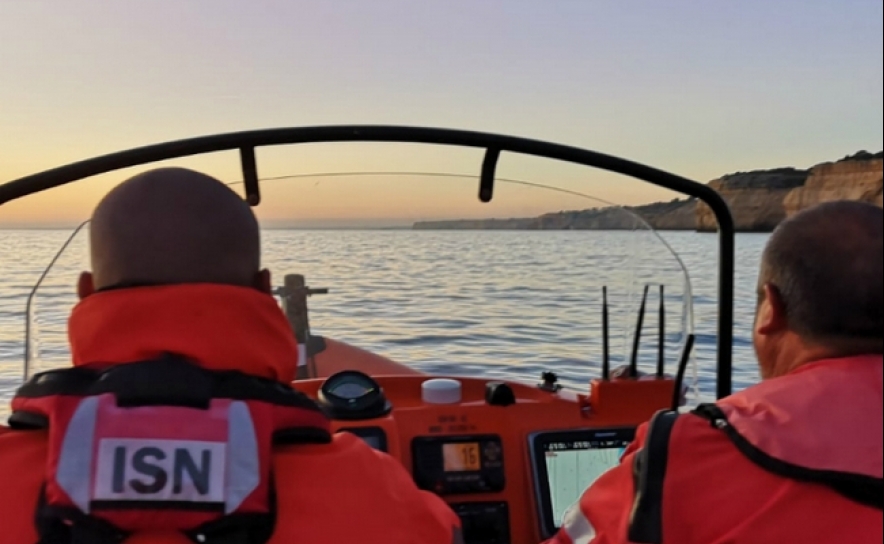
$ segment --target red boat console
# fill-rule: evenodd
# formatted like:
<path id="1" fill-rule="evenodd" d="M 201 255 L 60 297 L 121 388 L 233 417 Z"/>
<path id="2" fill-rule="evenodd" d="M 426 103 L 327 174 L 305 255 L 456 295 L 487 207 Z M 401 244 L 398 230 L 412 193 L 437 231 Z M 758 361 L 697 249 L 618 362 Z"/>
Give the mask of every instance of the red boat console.
<path id="1" fill-rule="evenodd" d="M 471 378 L 438 378 L 427 376 L 385 376 L 372 378 L 357 372 L 345 372 L 325 380 L 296 381 L 295 388 L 321 402 L 335 418 L 334 428 L 357 434 L 369 444 L 396 457 L 411 474 L 419 486 L 442 496 L 464 520 L 466 544 L 536 544 L 552 534 L 565 509 L 578 498 L 589 482 L 582 481 L 617 463 L 620 451 L 633 439 L 635 427 L 672 403 L 674 381 L 670 379 L 594 381 L 585 395 L 545 383 L 536 386 Z M 581 462 L 592 468 L 579 468 Z"/>

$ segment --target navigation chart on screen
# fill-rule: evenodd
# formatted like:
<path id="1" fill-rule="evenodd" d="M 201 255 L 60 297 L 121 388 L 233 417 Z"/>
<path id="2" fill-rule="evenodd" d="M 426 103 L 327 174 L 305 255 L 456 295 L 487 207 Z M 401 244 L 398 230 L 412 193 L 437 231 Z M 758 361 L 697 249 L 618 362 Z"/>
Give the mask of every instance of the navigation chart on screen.
<path id="1" fill-rule="evenodd" d="M 602 444 L 586 442 L 549 443 L 544 448 L 549 481 L 551 505 L 556 526 L 560 526 L 565 513 L 570 506 L 578 501 L 585 490 L 606 471 L 618 464 L 626 445 L 617 440 Z"/>

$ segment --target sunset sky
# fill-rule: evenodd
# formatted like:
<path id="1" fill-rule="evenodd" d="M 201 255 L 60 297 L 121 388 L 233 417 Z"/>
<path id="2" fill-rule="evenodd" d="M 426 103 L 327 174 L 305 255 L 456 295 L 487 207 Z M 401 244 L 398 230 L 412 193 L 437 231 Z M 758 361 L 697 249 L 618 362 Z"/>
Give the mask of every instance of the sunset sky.
<path id="1" fill-rule="evenodd" d="M 83 0 L 73 1 L 9 0 L 0 2 L 0 182 L 84 158 L 146 144 L 213 133 L 271 127 L 328 124 L 402 124 L 474 129 L 551 140 L 630 158 L 704 182 L 728 172 L 782 166 L 809 166 L 863 149 L 877 151 L 884 147 L 884 33 L 882 0 L 744 0 L 739 2 L 604 0 L 299 0 L 261 1 Z M 593 206 L 594 202 L 524 187 L 504 187 L 499 202 L 483 207 L 477 203 L 475 181 L 420 177 L 343 177 L 272 182 L 259 213 L 269 225 L 332 221 L 511 216 Z M 317 172 L 388 171 L 478 172 L 480 157 L 475 151 L 426 149 L 408 146 L 344 145 L 269 150 L 259 156 L 262 177 Z M 83 219 L 100 196 L 130 171 L 0 206 L 0 227 L 69 225 Z M 568 188 L 626 205 L 674 196 L 589 171 L 534 160 L 506 160 L 500 175 Z M 208 171 L 227 182 L 239 179 L 235 154 L 178 162 Z"/>

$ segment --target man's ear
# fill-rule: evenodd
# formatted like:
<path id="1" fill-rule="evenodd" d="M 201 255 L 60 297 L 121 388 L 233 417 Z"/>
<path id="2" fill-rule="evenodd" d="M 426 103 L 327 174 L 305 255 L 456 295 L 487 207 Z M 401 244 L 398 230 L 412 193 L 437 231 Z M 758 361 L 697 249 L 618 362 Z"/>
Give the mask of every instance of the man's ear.
<path id="1" fill-rule="evenodd" d="M 82 272 L 78 278 L 77 289 L 78 296 L 81 300 L 91 295 L 95 292 L 93 276 L 91 272 Z"/>
<path id="2" fill-rule="evenodd" d="M 785 305 L 782 296 L 779 291 L 774 285 L 768 283 L 763 286 L 764 294 L 763 300 L 760 304 L 755 327 L 756 334 L 767 336 L 785 331 L 788 327 L 788 322 Z"/>
<path id="3" fill-rule="evenodd" d="M 263 269 L 256 274 L 254 280 L 253 287 L 258 290 L 266 294 L 272 294 L 272 280 L 270 271 L 266 269 Z"/>

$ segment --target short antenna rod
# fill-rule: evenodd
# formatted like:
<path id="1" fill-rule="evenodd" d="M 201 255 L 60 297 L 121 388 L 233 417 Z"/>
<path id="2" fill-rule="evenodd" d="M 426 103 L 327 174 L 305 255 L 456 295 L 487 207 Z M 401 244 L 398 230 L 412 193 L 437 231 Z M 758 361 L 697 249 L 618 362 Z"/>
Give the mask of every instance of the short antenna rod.
<path id="1" fill-rule="evenodd" d="M 674 386 L 672 405 L 672 411 L 677 411 L 681 404 L 682 390 L 687 367 L 695 340 L 695 335 L 692 333 L 687 336 L 685 345 L 679 363 L 678 370 Z"/>
<path id="2" fill-rule="evenodd" d="M 607 286 L 603 286 L 603 306 L 602 310 L 603 346 L 602 375 L 602 379 L 606 381 L 610 380 L 609 338 L 609 315 L 607 291 Z"/>
<path id="3" fill-rule="evenodd" d="M 650 286 L 645 284 L 643 296 L 640 307 L 634 340 L 632 353 L 629 370 L 630 377 L 634 378 L 638 378 L 638 354 L 640 343 L 641 333 L 643 325 L 649 287 Z"/>
<path id="4" fill-rule="evenodd" d="M 658 322 L 659 328 L 657 372 L 657 379 L 663 379 L 665 372 L 665 296 L 664 285 L 661 284 L 659 288 L 660 303 L 659 304 L 659 315 Z"/>

